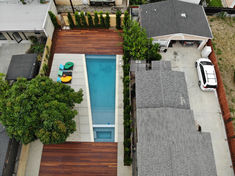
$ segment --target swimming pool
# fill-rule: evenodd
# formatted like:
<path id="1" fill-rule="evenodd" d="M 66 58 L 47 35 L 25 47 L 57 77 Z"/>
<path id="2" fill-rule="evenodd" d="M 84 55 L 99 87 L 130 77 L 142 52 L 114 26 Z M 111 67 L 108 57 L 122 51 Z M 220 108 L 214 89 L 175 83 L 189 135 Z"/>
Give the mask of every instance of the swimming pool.
<path id="1" fill-rule="evenodd" d="M 95 142 L 114 142 L 114 135 L 115 113 L 115 89 L 116 83 L 115 85 L 116 75 L 116 55 L 86 55 L 86 62 L 88 78 L 90 97 L 92 117 L 93 124 L 94 138 Z"/>

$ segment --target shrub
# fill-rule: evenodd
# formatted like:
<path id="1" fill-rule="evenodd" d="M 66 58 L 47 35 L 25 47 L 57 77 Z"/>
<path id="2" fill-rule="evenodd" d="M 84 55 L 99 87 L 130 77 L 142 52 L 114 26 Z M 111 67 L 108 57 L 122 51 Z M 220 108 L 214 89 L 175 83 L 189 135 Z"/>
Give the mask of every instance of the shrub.
<path id="1" fill-rule="evenodd" d="M 130 16 L 127 10 L 126 12 L 125 10 L 124 15 L 123 23 L 126 28 L 128 28 L 130 24 Z"/>
<path id="2" fill-rule="evenodd" d="M 62 27 L 58 24 L 57 19 L 56 17 L 52 11 L 48 11 L 50 17 L 53 24 L 56 29 L 58 29 Z"/>
<path id="3" fill-rule="evenodd" d="M 94 27 L 92 16 L 91 17 L 90 13 L 87 13 L 88 21 L 89 27 L 92 28 Z"/>
<path id="4" fill-rule="evenodd" d="M 108 12 L 106 13 L 105 22 L 105 28 L 109 29 L 110 27 L 110 17 Z"/>
<path id="5" fill-rule="evenodd" d="M 102 10 L 99 14 L 100 16 L 100 26 L 101 28 L 105 28 L 105 23 L 103 15 L 103 14 Z"/>
<path id="6" fill-rule="evenodd" d="M 42 69 L 44 73 L 44 75 L 47 75 L 49 67 L 48 68 L 48 64 L 44 63 Z"/>
<path id="7" fill-rule="evenodd" d="M 81 19 L 81 23 L 83 27 L 87 27 L 87 23 L 84 12 L 83 11 L 80 13 Z"/>
<path id="8" fill-rule="evenodd" d="M 82 27 L 81 23 L 81 19 L 80 14 L 78 14 L 77 10 L 75 13 L 76 26 L 79 28 Z"/>
<path id="9" fill-rule="evenodd" d="M 161 60 L 162 57 L 161 56 L 158 51 L 159 51 L 159 44 L 152 44 L 152 42 L 150 39 L 151 44 L 150 42 L 150 46 L 148 51 L 148 55 L 146 59 L 146 60 L 150 62 L 154 60 Z"/>
<path id="10" fill-rule="evenodd" d="M 70 13 L 68 13 L 68 19 L 70 28 L 73 29 L 75 25 L 74 24 L 72 17 Z"/>
<path id="11" fill-rule="evenodd" d="M 94 16 L 94 21 L 95 27 L 99 27 L 99 20 L 98 13 L 99 12 L 95 11 Z"/>
<path id="12" fill-rule="evenodd" d="M 60 143 L 65 142 L 67 137 L 75 131 L 76 129 L 75 121 L 73 119 L 78 112 L 74 109 L 75 103 L 81 103 L 83 95 L 82 89 L 76 92 L 69 86 L 55 82 L 51 78 L 38 76 L 30 81 L 24 78 L 19 79 L 9 88 L 4 92 L 3 97 L 0 97 L 0 121 L 5 127 L 8 134 L 11 138 L 14 137 L 17 141 L 21 141 L 23 144 L 27 144 L 39 138 L 43 144 Z"/>
<path id="13" fill-rule="evenodd" d="M 119 10 L 117 10 L 116 15 L 116 29 L 121 29 L 121 11 Z"/>

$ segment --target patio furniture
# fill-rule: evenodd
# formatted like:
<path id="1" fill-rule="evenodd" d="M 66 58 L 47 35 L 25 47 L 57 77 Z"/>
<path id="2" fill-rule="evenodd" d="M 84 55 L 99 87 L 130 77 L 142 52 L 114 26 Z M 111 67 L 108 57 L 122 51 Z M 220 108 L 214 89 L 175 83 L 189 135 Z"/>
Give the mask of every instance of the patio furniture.
<path id="1" fill-rule="evenodd" d="M 64 65 L 62 64 L 60 64 L 59 68 L 60 70 L 64 70 Z"/>
<path id="2" fill-rule="evenodd" d="M 57 82 L 60 82 L 61 84 L 61 78 L 59 77 L 57 77 Z"/>
<path id="3" fill-rule="evenodd" d="M 72 76 L 68 76 L 62 75 L 64 76 L 60 78 L 62 83 L 70 83 L 72 79 Z"/>
<path id="4" fill-rule="evenodd" d="M 67 70 L 72 70 L 74 65 L 74 63 L 72 62 L 66 62 L 65 66 L 64 64 L 64 69 Z"/>
<path id="5" fill-rule="evenodd" d="M 58 76 L 61 76 L 59 77 L 63 76 L 63 71 L 61 70 L 58 71 Z"/>

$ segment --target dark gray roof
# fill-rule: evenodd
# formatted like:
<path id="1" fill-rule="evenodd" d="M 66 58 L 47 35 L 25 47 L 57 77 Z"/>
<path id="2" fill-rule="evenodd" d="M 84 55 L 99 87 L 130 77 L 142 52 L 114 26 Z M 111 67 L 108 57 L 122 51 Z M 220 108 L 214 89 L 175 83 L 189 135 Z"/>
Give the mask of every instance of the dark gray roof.
<path id="1" fill-rule="evenodd" d="M 10 140 L 6 133 L 6 132 L 2 125 L 0 123 L 0 175 L 2 175 L 4 165 L 7 152 L 9 141 Z"/>
<path id="2" fill-rule="evenodd" d="M 212 38 L 212 34 L 205 14 L 202 6 L 190 3 L 174 0 L 167 0 L 169 1 L 164 1 L 153 3 L 142 5 L 140 7 L 140 23 L 146 30 L 148 37 L 152 37 L 172 34 L 181 33 L 199 36 L 205 37 Z M 186 14 L 186 18 L 181 16 L 182 12 Z"/>
<path id="3" fill-rule="evenodd" d="M 196 126 L 194 118 L 193 111 L 190 109 L 186 84 L 184 75 L 182 72 L 172 71 L 169 63 L 161 61 L 156 61 L 153 65 L 152 70 L 147 70 L 135 71 L 136 87 L 136 98 L 137 110 L 136 114 L 137 120 L 137 162 L 138 176 L 210 176 L 217 176 L 211 138 L 209 133 L 199 132 L 196 130 Z"/>
<path id="4" fill-rule="evenodd" d="M 28 79 L 32 79 L 35 75 L 37 67 L 37 54 L 24 54 L 20 55 L 13 55 L 9 66 L 8 69 L 6 76 L 6 80 L 15 80 L 19 77 L 23 77 Z"/>
<path id="5" fill-rule="evenodd" d="M 152 61 L 151 66 L 152 70 L 163 70 L 161 71 L 165 70 L 169 70 L 170 72 L 171 68 L 171 62 L 169 61 L 159 61 L 161 62 L 157 61 Z"/>
<path id="6" fill-rule="evenodd" d="M 186 108 L 190 108 L 188 95 L 186 82 L 185 81 L 185 77 L 183 72 L 179 72 L 166 70 L 167 71 L 152 70 L 148 70 L 150 71 L 137 71 L 136 74 L 136 104 L 137 108 L 151 108 L 155 107 L 156 108 L 165 107 Z"/>

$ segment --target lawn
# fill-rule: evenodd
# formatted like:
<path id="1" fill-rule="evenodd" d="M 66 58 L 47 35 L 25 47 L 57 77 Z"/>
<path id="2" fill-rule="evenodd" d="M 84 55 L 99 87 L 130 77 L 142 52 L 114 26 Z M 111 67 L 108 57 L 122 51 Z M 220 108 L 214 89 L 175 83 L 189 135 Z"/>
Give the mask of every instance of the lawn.
<path id="1" fill-rule="evenodd" d="M 235 18 L 230 18 L 226 17 L 222 18 L 216 17 L 208 17 L 208 18 L 213 34 L 214 37 L 212 41 L 213 43 L 213 47 L 215 50 L 221 74 L 226 92 L 226 94 L 230 109 L 233 120 L 233 124 L 235 128 Z"/>
<path id="2" fill-rule="evenodd" d="M 221 0 L 208 0 L 208 6 L 211 7 L 223 7 Z"/>

